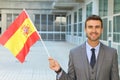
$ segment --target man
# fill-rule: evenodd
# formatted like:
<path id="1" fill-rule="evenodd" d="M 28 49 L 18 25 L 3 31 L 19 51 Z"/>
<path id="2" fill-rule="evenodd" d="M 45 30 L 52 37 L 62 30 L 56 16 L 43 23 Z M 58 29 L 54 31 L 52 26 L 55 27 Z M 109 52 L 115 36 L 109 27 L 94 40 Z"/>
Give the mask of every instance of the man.
<path id="1" fill-rule="evenodd" d="M 75 48 L 70 51 L 69 58 L 68 73 L 67 73 L 61 68 L 59 63 L 55 60 L 53 58 L 49 58 L 50 68 L 56 72 L 57 74 L 57 79 L 60 80 L 119 80 L 118 63 L 118 57 L 116 49 L 111 48 L 107 46 L 106 46 L 99 41 L 99 39 L 103 31 L 103 24 L 102 20 L 99 16 L 95 15 L 92 15 L 86 19 L 85 26 L 85 30 L 87 38 L 88 38 L 86 42 L 79 46 Z"/>

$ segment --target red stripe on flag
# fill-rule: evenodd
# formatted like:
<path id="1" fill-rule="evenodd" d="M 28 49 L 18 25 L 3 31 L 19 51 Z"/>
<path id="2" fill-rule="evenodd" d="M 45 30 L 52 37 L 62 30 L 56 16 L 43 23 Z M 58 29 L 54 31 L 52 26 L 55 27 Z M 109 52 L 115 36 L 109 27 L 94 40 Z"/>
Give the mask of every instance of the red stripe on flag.
<path id="1" fill-rule="evenodd" d="M 8 41 L 11 36 L 15 33 L 24 21 L 27 17 L 28 19 L 28 17 L 25 12 L 26 11 L 22 11 L 22 12 L 15 20 L 8 28 L 6 31 L 7 32 L 4 32 L 2 36 L 0 38 L 0 43 L 3 45 Z M 21 14 L 22 16 L 23 17 L 20 16 Z"/>
<path id="2" fill-rule="evenodd" d="M 36 41 L 40 39 L 40 38 L 37 33 L 38 32 L 34 32 L 27 40 L 25 44 L 24 45 L 24 46 L 21 51 L 20 51 L 16 57 L 21 63 L 23 63 L 27 54 L 28 54 L 30 48 Z"/>

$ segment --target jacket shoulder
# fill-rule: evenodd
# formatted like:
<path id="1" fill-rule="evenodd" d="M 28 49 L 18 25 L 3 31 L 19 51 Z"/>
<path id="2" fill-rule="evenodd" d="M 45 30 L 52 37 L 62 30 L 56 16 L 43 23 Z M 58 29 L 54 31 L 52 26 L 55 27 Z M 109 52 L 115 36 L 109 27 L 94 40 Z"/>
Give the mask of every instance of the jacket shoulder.
<path id="1" fill-rule="evenodd" d="M 102 43 L 101 44 L 101 45 L 104 49 L 109 51 L 110 49 L 110 51 L 113 50 L 111 51 L 116 50 L 115 48 L 108 46 Z"/>
<path id="2" fill-rule="evenodd" d="M 80 53 L 84 48 L 85 50 L 85 43 L 84 43 L 80 45 L 75 47 L 70 50 L 70 54 L 75 54 Z"/>
<path id="3" fill-rule="evenodd" d="M 104 52 L 110 54 L 114 55 L 115 53 L 117 56 L 117 50 L 116 49 L 103 44 L 101 44 L 101 48 L 103 48 Z"/>

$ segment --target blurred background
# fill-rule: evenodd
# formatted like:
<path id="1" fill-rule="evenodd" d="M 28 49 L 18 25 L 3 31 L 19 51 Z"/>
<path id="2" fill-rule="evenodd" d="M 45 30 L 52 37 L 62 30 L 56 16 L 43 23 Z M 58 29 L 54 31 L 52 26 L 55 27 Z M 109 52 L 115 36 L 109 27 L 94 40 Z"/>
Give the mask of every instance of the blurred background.
<path id="1" fill-rule="evenodd" d="M 67 70 L 67 62 L 68 58 L 69 50 L 75 46 L 79 45 L 85 41 L 86 40 L 86 36 L 84 32 L 84 26 L 85 20 L 89 15 L 94 14 L 98 15 L 102 18 L 104 27 L 104 30 L 102 35 L 100 39 L 103 43 L 111 47 L 113 47 L 117 49 L 118 53 L 119 71 L 120 69 L 120 0 L 0 0 L 0 35 L 4 32 L 20 13 L 24 8 L 28 13 L 31 19 L 38 31 L 40 35 L 45 42 L 50 54 L 59 60 L 65 70 Z M 30 54 L 28 55 L 25 63 L 21 64 L 14 58 L 8 50 L 1 46 L 0 47 L 0 75 L 4 75 L 0 77 L 0 79 L 9 80 L 27 80 L 25 79 L 34 80 L 40 80 L 40 76 L 42 75 L 41 80 L 55 80 L 55 73 L 50 70 L 49 69 L 46 52 L 45 52 L 43 47 L 40 41 L 38 41 L 31 49 Z M 51 77 L 46 79 L 44 76 L 47 76 Z M 38 78 L 33 78 L 36 76 L 34 75 L 39 76 Z"/>

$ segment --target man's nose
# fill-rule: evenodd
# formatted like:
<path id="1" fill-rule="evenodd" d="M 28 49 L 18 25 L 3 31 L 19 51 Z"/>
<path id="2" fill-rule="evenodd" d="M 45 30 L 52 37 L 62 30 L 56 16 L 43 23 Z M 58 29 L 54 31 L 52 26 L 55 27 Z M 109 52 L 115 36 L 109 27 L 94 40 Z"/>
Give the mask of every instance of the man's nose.
<path id="1" fill-rule="evenodd" d="M 92 30 L 92 32 L 96 32 L 96 27 L 93 27 Z"/>

